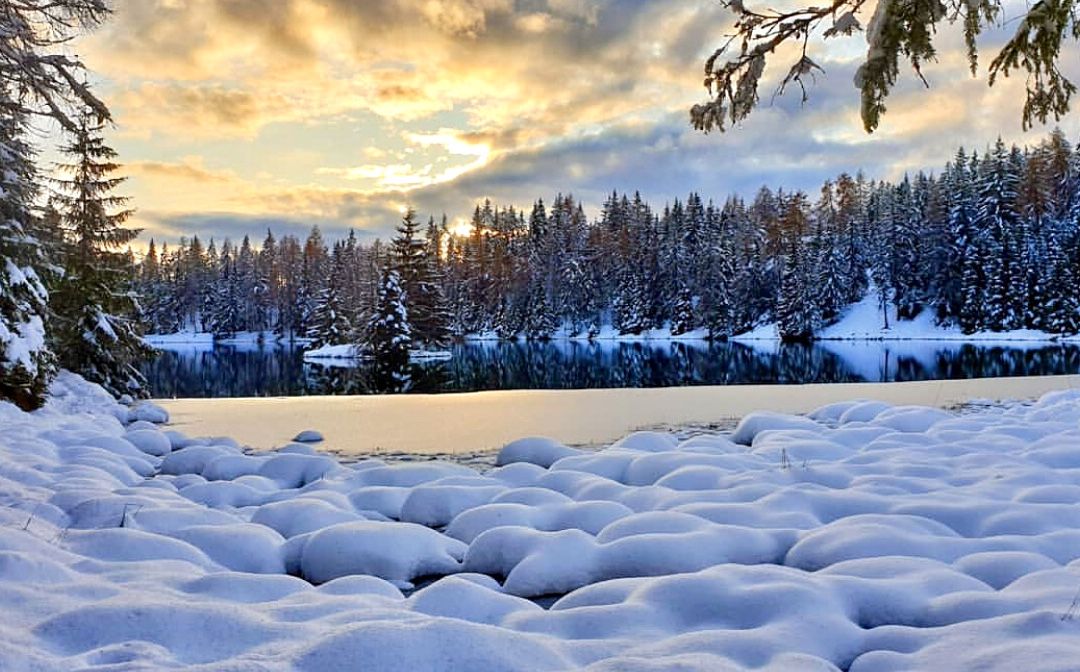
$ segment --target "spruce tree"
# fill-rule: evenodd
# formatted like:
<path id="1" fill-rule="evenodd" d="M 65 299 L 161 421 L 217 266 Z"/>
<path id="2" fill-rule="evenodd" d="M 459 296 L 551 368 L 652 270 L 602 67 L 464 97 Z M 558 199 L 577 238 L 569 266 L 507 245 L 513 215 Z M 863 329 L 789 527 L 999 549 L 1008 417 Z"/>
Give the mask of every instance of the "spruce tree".
<path id="1" fill-rule="evenodd" d="M 101 385 L 114 394 L 144 395 L 143 378 L 136 365 L 150 351 L 141 340 L 137 304 L 126 269 L 125 255 L 120 251 L 139 235 L 139 230 L 121 227 L 134 211 L 125 208 L 129 199 L 112 193 L 126 178 L 112 176 L 118 168 L 115 151 L 106 144 L 102 136 L 103 125 L 93 121 L 88 113 L 80 118 L 78 127 L 62 150 L 71 161 L 57 166 L 63 177 L 56 179 L 59 194 L 56 199 L 67 241 L 63 262 L 63 277 L 57 283 L 52 304 L 55 326 L 50 336 L 63 366 Z"/>
<path id="2" fill-rule="evenodd" d="M 0 399 L 10 400 L 26 410 L 36 407 L 43 401 L 46 388 L 54 370 L 54 358 L 46 342 L 46 327 L 49 295 L 41 280 L 48 260 L 42 245 L 36 237 L 32 205 L 37 192 L 32 150 L 25 141 L 26 117 L 15 102 L 5 98 L 0 101 Z"/>
<path id="3" fill-rule="evenodd" d="M 689 288 L 684 285 L 676 289 L 676 294 L 672 310 L 672 317 L 670 330 L 672 335 L 677 336 L 685 334 L 693 330 L 696 322 L 693 299 Z"/>
<path id="4" fill-rule="evenodd" d="M 793 246 L 789 255 L 784 260 L 777 309 L 777 328 L 782 341 L 789 342 L 803 342 L 811 340 L 814 333 L 813 308 L 809 299 L 804 266 L 797 246 Z"/>
<path id="5" fill-rule="evenodd" d="M 346 305 L 346 293 L 343 286 L 347 283 L 348 261 L 345 245 L 340 243 L 335 246 L 331 259 L 331 271 L 326 279 L 314 310 L 310 335 L 313 340 L 312 347 L 316 348 L 347 343 L 355 334 L 351 312 Z"/>
<path id="6" fill-rule="evenodd" d="M 409 367 L 410 352 L 413 344 L 412 330 L 407 309 L 408 299 L 397 272 L 388 268 L 383 274 L 374 313 L 369 321 L 365 344 L 374 362 L 377 388 L 383 391 L 395 392 L 407 390 L 410 384 Z"/>
<path id="7" fill-rule="evenodd" d="M 397 235 L 391 243 L 391 263 L 408 301 L 408 308 L 412 323 L 414 340 L 422 347 L 437 348 L 445 345 L 449 336 L 448 329 L 449 317 L 447 313 L 446 300 L 436 275 L 435 260 L 438 250 L 432 249 L 422 231 L 414 210 L 410 208 L 406 211 L 397 229 Z"/>

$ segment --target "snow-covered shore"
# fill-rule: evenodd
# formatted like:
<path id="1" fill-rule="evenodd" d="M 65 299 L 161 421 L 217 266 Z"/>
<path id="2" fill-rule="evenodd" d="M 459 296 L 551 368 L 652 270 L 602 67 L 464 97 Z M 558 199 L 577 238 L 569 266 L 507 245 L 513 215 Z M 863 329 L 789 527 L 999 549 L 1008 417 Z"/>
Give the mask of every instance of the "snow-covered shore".
<path id="1" fill-rule="evenodd" d="M 995 332 L 989 331 L 966 334 L 957 326 L 943 326 L 936 324 L 932 312 L 924 311 L 911 320 L 898 319 L 895 306 L 888 307 L 888 328 L 876 295 L 870 294 L 862 300 L 847 307 L 836 322 L 821 329 L 816 335 L 817 341 L 930 341 L 990 344 L 1011 344 L 1043 342 L 1080 342 L 1080 337 L 1030 329 Z M 572 335 L 566 327 L 558 330 L 551 336 L 553 341 L 588 341 L 612 343 L 705 341 L 708 337 L 708 330 L 699 328 L 676 336 L 667 328 L 650 329 L 638 334 L 622 334 L 610 324 L 605 324 L 593 335 Z M 153 346 L 166 349 L 186 345 L 241 344 L 259 342 L 285 342 L 270 332 L 245 332 L 228 339 L 217 339 L 210 333 L 184 333 L 146 336 L 145 340 Z M 749 343 L 780 340 L 776 323 L 762 324 L 751 331 L 734 335 L 731 340 Z M 304 356 L 313 360 L 338 360 L 357 359 L 352 346 L 340 345 L 307 351 Z M 466 342 L 500 341 L 505 339 L 493 332 L 465 335 Z M 309 341 L 301 339 L 293 342 L 304 345 Z M 437 353 L 436 359 L 444 357 L 445 353 Z"/>
<path id="2" fill-rule="evenodd" d="M 31 414 L 0 404 L 0 670 L 104 669 L 329 670 L 609 670 L 1073 670 L 1080 652 L 1080 391 L 1052 392 L 1038 402 L 989 407 L 961 415 L 930 408 L 855 401 L 828 405 L 805 417 L 761 412 L 747 415 L 730 436 L 701 436 L 682 441 L 662 433 L 634 433 L 599 452 L 583 452 L 543 438 L 517 441 L 502 450 L 499 467 L 482 474 L 460 465 L 434 463 L 387 465 L 374 459 L 347 465 L 300 445 L 272 453 L 247 453 L 230 439 L 193 439 L 150 423 L 165 417 L 154 405 L 125 408 L 74 376 L 63 374 L 46 409 Z"/>
<path id="3" fill-rule="evenodd" d="M 888 308 L 888 328 L 876 296 L 870 295 L 859 302 L 848 307 L 836 322 L 820 330 L 816 335 L 818 341 L 953 341 L 977 343 L 1070 342 L 1076 342 L 1078 337 L 1030 329 L 993 332 L 989 331 L 966 334 L 957 326 L 943 326 L 936 324 L 932 312 L 924 311 L 911 320 L 898 320 L 895 305 Z M 733 338 L 738 341 L 778 341 L 779 337 L 776 324 L 767 324 Z"/>

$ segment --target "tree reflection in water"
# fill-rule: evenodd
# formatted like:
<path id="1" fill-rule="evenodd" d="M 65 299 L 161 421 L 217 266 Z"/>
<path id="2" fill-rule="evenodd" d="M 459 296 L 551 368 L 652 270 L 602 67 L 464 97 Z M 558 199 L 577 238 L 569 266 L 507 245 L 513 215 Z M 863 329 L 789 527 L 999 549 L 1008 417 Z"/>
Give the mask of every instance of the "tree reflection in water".
<path id="1" fill-rule="evenodd" d="M 212 349 L 165 351 L 142 367 L 155 397 L 192 397 L 290 396 L 319 394 L 430 393 L 509 389 L 561 389 L 746 384 L 784 384 L 901 381 L 1032 375 L 1074 374 L 1080 371 L 1080 346 L 1029 344 L 1017 347 L 939 342 L 824 342 L 807 345 L 684 342 L 613 343 L 561 342 L 535 343 L 467 343 L 454 346 L 451 360 L 410 364 L 406 371 L 386 372 L 367 362 L 349 366 L 306 363 L 299 350 L 281 346 L 250 347 L 219 346 Z"/>

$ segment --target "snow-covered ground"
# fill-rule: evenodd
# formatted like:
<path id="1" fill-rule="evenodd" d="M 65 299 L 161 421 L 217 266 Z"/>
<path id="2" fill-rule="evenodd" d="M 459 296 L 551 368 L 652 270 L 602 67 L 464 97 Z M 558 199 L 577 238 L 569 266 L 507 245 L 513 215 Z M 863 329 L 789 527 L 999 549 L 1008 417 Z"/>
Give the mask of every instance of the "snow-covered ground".
<path id="1" fill-rule="evenodd" d="M 482 474 L 457 464 L 384 464 L 374 459 L 346 465 L 297 444 L 274 453 L 247 453 L 229 439 L 192 439 L 154 424 L 166 415 L 152 404 L 126 408 L 76 377 L 63 374 L 46 409 L 32 414 L 0 405 L 0 670 L 195 668 L 221 670 L 595 670 L 1076 670 L 1080 642 L 1080 391 L 1053 392 L 1036 403 L 990 406 L 960 415 L 931 408 L 860 402 L 830 404 L 805 417 L 762 412 L 747 415 L 731 435 L 683 439 L 660 433 L 634 433 L 598 452 L 583 452 L 546 439 L 523 439 L 503 448 L 499 467 Z"/>
<path id="2" fill-rule="evenodd" d="M 298 432 L 314 426 L 326 436 L 326 447 L 348 454 L 367 454 L 388 451 L 416 453 L 467 453 L 495 449 L 523 435 L 547 435 L 569 445 L 609 443 L 636 429 L 665 425 L 728 423 L 758 409 L 801 414 L 823 404 L 857 398 L 874 398 L 897 404 L 948 406 L 980 398 L 1001 399 L 1033 398 L 1052 390 L 1080 388 L 1080 376 L 1042 376 L 879 384 L 741 385 L 668 388 L 492 391 L 473 393 L 424 395 L 314 396 L 300 397 L 160 400 L 178 429 L 194 435 L 229 435 L 243 443 L 264 448 L 284 445 Z M 866 367 L 880 366 L 876 354 L 866 356 Z"/>
<path id="3" fill-rule="evenodd" d="M 966 334 L 957 326 L 945 327 L 935 324 L 933 311 L 924 311 L 912 320 L 898 320 L 895 306 L 890 304 L 888 311 L 889 328 L 885 328 L 885 320 L 877 296 L 872 293 L 861 301 L 848 307 L 837 322 L 820 330 L 817 335 L 818 340 L 875 340 L 897 341 L 916 340 L 939 341 L 958 341 L 978 343 L 1012 343 L 1017 342 L 1076 341 L 1077 337 L 1067 337 L 1036 330 L 1024 329 L 1001 332 L 981 332 Z M 733 338 L 738 341 L 779 340 L 776 324 L 767 324 Z"/>

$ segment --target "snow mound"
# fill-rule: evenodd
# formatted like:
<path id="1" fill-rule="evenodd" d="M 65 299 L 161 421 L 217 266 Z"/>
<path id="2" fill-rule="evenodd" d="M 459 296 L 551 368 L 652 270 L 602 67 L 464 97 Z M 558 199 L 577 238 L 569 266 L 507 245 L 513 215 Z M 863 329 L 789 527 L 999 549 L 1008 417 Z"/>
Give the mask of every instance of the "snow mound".
<path id="1" fill-rule="evenodd" d="M 390 523 L 361 521 L 331 526 L 314 533 L 303 546 L 301 564 L 302 576 L 315 583 L 321 583 L 352 574 L 365 574 L 396 582 L 408 583 L 419 577 L 450 574 L 458 571 L 467 547 L 462 543 L 422 526 L 408 523 Z"/>
<path id="2" fill-rule="evenodd" d="M 128 418 L 128 422 L 143 421 L 158 424 L 166 424 L 169 420 L 169 413 L 162 407 L 147 401 L 141 401 L 134 405 L 129 411 Z"/>
<path id="3" fill-rule="evenodd" d="M 337 669 L 357 666 L 381 670 L 857 670 L 1073 670 L 1079 655 L 1077 590 L 1080 585 L 1080 392 L 1053 393 L 1035 401 L 954 413 L 861 400 L 828 405 L 805 417 L 758 413 L 746 417 L 731 437 L 637 432 L 601 450 L 578 450 L 536 437 L 507 445 L 496 468 L 486 471 L 445 463 L 342 462 L 301 444 L 266 453 L 244 452 L 229 438 L 192 438 L 144 419 L 129 422 L 129 409 L 78 377 L 62 373 L 45 408 L 29 414 L 0 402 L 0 670 L 102 669 Z"/>
<path id="4" fill-rule="evenodd" d="M 308 430 L 304 430 L 298 433 L 292 440 L 301 443 L 316 443 L 324 441 L 324 437 L 322 433 L 316 430 Z"/>
<path id="5" fill-rule="evenodd" d="M 162 433 L 158 431 L 146 429 L 137 429 L 133 430 L 129 429 L 125 434 L 124 438 L 141 451 L 150 455 L 161 457 L 171 452 L 172 448 L 169 439 Z"/>
<path id="6" fill-rule="evenodd" d="M 745 445 L 751 445 L 758 434 L 768 430 L 781 430 L 804 429 L 815 431 L 820 429 L 820 425 L 810 418 L 763 411 L 749 414 L 741 420 L 732 434 L 730 439 L 735 443 Z"/>
<path id="7" fill-rule="evenodd" d="M 581 454 L 581 451 L 567 447 L 550 438 L 542 437 L 531 437 L 517 440 L 506 445 L 499 452 L 496 459 L 496 465 L 502 466 L 520 462 L 530 463 L 545 468 L 549 467 L 556 461 L 565 457 Z"/>

